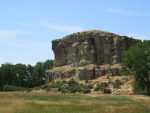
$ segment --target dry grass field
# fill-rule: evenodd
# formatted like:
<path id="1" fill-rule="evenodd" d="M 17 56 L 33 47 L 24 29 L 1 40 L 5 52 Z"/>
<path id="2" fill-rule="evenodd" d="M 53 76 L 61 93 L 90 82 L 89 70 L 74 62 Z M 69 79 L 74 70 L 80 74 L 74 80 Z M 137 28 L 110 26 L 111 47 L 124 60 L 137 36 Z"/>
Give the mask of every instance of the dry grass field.
<path id="1" fill-rule="evenodd" d="M 0 113 L 150 113 L 150 97 L 138 96 L 112 96 L 108 95 L 98 96 L 93 96 L 74 94 L 57 94 L 43 93 L 39 93 L 17 92 L 3 92 L 1 93 L 0 94 Z"/>

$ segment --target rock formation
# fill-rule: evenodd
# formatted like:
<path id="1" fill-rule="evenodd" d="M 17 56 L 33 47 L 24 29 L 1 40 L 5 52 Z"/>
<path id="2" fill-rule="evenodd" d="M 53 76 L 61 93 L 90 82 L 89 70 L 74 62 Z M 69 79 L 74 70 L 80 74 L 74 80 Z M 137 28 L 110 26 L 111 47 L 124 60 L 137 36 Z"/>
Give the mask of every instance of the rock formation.
<path id="1" fill-rule="evenodd" d="M 120 66 L 122 56 L 124 51 L 128 49 L 131 45 L 135 44 L 138 40 L 133 39 L 126 36 L 122 36 L 111 33 L 98 30 L 91 30 L 93 31 L 88 31 L 75 33 L 67 36 L 62 39 L 54 40 L 52 42 L 52 48 L 54 52 L 55 56 L 55 67 L 60 68 L 61 71 L 59 71 L 54 68 L 54 69 L 49 71 L 47 75 L 48 79 L 51 80 L 55 78 L 63 77 L 61 78 L 77 75 L 80 79 L 85 80 L 93 79 L 99 77 L 97 76 L 102 76 L 107 74 L 112 75 L 119 75 L 122 73 L 122 69 L 121 64 Z M 62 70 L 64 68 L 71 68 L 69 69 L 71 70 L 67 71 Z"/>

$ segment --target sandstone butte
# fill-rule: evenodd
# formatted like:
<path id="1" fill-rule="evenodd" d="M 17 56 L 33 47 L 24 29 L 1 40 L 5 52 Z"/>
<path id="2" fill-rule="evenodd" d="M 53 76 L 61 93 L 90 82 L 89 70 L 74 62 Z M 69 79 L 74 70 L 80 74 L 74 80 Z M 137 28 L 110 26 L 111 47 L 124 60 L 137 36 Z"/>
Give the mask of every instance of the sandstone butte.
<path id="1" fill-rule="evenodd" d="M 55 57 L 55 62 L 54 67 L 53 69 L 48 71 L 46 75 L 46 79 L 47 83 L 54 80 L 58 78 L 62 79 L 63 78 L 67 78 L 75 76 L 79 78 L 79 80 L 92 80 L 105 75 L 111 76 L 115 76 L 122 75 L 123 73 L 123 69 L 121 65 L 122 57 L 124 51 L 125 51 L 131 46 L 140 41 L 126 36 L 122 36 L 112 33 L 99 30 L 89 30 L 91 31 L 87 31 L 74 33 L 65 37 L 61 39 L 53 40 L 52 43 L 52 49 L 54 53 Z"/>

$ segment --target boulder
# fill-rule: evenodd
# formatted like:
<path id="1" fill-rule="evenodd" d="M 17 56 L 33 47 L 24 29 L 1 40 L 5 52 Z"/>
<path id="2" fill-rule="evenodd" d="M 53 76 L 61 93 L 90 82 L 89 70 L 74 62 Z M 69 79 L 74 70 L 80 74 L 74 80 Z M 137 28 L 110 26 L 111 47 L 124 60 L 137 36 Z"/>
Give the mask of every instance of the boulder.
<path id="1" fill-rule="evenodd" d="M 91 80 L 96 78 L 95 73 L 95 69 L 94 68 L 90 68 L 80 67 L 76 69 L 76 73 L 78 76 L 80 80 Z"/>

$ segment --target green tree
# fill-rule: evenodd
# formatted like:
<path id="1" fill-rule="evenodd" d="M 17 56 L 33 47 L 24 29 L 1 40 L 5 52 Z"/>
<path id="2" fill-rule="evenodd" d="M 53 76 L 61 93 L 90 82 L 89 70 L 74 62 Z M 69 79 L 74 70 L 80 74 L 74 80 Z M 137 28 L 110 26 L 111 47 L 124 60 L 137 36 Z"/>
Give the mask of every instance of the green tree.
<path id="1" fill-rule="evenodd" d="M 32 80 L 33 86 L 38 86 L 44 84 L 45 78 L 45 74 L 44 76 L 45 71 L 43 67 L 43 63 L 39 62 L 35 65 L 35 66 L 33 70 L 32 76 Z"/>
<path id="2" fill-rule="evenodd" d="M 28 80 L 27 85 L 29 88 L 33 87 L 33 82 L 35 81 L 32 81 L 32 78 L 34 67 L 30 65 L 27 65 L 27 82 Z"/>
<path id="3" fill-rule="evenodd" d="M 5 84 L 10 85 L 15 85 L 16 80 L 17 82 L 17 77 L 14 71 L 14 67 L 13 64 L 7 63 L 6 64 L 2 64 L 1 68 L 0 69 L 0 79 L 1 89 Z"/>
<path id="4" fill-rule="evenodd" d="M 130 48 L 125 53 L 123 59 L 123 64 L 128 72 L 130 72 L 134 77 L 134 83 L 133 87 L 135 94 L 141 94 L 150 95 L 150 41 L 143 41 L 145 42 L 140 42 Z"/>
<path id="5" fill-rule="evenodd" d="M 53 66 L 53 60 L 47 60 L 44 62 L 39 62 L 34 66 L 29 65 L 19 64 L 14 65 L 10 63 L 2 64 L 0 68 L 0 90 L 4 89 L 3 88 L 3 86 L 7 85 L 21 87 L 31 88 L 32 87 L 41 85 L 45 83 L 45 71 L 47 71 L 47 70 L 52 68 Z"/>
<path id="6" fill-rule="evenodd" d="M 17 77 L 17 80 L 15 85 L 17 86 L 24 87 L 28 87 L 26 86 L 28 81 L 28 76 L 27 69 L 26 65 L 22 64 L 17 64 L 15 65 L 14 66 L 14 70 Z"/>
<path id="7" fill-rule="evenodd" d="M 47 61 L 43 62 L 43 68 L 46 70 L 52 69 L 53 68 L 54 60 L 45 60 Z"/>
<path id="8" fill-rule="evenodd" d="M 41 85 L 45 83 L 45 78 L 46 80 L 45 76 L 45 72 L 53 67 L 53 65 L 54 61 L 52 60 L 47 60 L 44 62 L 39 62 L 34 66 L 32 76 L 31 74 L 32 78 L 32 82 L 33 84 L 31 85 L 36 86 L 37 86 Z"/>

